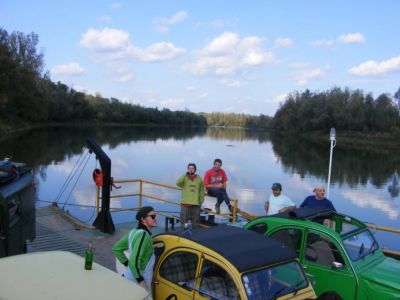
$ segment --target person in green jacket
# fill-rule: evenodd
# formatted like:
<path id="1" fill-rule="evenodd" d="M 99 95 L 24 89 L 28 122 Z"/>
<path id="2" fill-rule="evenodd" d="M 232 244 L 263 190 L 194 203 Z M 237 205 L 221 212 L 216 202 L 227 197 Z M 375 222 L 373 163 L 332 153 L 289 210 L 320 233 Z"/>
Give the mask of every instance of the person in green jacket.
<path id="1" fill-rule="evenodd" d="M 178 178 L 176 182 L 177 186 L 182 189 L 181 203 L 180 220 L 181 224 L 184 224 L 191 220 L 192 226 L 197 227 L 200 221 L 200 212 L 201 204 L 203 203 L 205 194 L 204 191 L 204 186 L 201 177 L 196 174 L 196 165 L 193 163 L 189 163 L 187 167 L 187 173 Z"/>
<path id="2" fill-rule="evenodd" d="M 139 209 L 136 215 L 136 218 L 138 222 L 137 227 L 122 237 L 118 242 L 113 245 L 112 250 L 119 262 L 127 267 L 122 276 L 132 281 L 136 281 L 145 288 L 150 291 L 151 287 L 155 257 L 153 253 L 153 246 L 151 234 L 151 230 L 156 224 L 156 214 L 152 206 L 146 206 Z M 124 252 L 128 250 L 128 259 Z"/>

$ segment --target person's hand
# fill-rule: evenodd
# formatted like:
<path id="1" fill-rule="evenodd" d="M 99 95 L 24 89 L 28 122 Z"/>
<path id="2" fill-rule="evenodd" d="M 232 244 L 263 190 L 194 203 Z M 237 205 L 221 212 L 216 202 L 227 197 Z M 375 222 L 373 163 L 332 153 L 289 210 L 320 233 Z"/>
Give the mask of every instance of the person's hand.
<path id="1" fill-rule="evenodd" d="M 140 282 L 139 285 L 146 289 L 147 291 L 147 287 L 145 281 L 144 280 Z"/>

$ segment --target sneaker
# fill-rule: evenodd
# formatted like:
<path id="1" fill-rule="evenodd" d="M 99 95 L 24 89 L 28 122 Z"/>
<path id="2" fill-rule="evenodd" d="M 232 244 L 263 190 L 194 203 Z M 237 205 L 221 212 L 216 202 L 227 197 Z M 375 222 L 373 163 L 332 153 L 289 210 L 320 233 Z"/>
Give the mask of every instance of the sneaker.
<path id="1" fill-rule="evenodd" d="M 220 214 L 221 213 L 220 209 L 220 205 L 216 204 L 215 206 L 215 210 L 217 214 Z"/>

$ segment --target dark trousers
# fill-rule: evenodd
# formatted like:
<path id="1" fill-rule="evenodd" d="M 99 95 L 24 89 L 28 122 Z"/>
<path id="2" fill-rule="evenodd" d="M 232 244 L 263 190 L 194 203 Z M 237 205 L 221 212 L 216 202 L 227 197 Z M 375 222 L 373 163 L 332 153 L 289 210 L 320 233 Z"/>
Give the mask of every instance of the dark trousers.
<path id="1" fill-rule="evenodd" d="M 200 221 L 200 206 L 198 205 L 193 205 L 191 206 L 181 206 L 180 217 L 180 221 L 182 225 L 182 226 L 190 220 L 192 224 L 192 227 L 197 227 Z"/>
<path id="2" fill-rule="evenodd" d="M 208 188 L 207 195 L 213 197 L 217 197 L 217 204 L 219 207 L 221 203 L 224 201 L 229 208 L 231 206 L 228 194 L 227 193 L 225 188 L 221 188 L 213 187 L 212 188 Z"/>

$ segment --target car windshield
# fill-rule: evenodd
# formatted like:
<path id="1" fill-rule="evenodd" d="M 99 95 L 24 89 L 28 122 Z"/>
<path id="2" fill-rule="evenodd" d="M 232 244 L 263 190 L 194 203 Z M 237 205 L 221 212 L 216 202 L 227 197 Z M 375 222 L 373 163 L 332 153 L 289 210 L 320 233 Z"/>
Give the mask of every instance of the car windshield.
<path id="1" fill-rule="evenodd" d="M 273 299 L 291 293 L 308 286 L 308 281 L 304 274 L 300 265 L 295 261 L 272 267 L 251 272 L 244 274 L 242 278 L 246 291 L 249 300 Z"/>
<path id="2" fill-rule="evenodd" d="M 343 243 L 346 250 L 348 254 L 353 261 L 356 261 L 365 256 L 376 251 L 379 247 L 376 241 L 373 236 L 369 230 L 365 230 L 360 233 L 354 234 L 344 239 L 343 238 Z"/>

